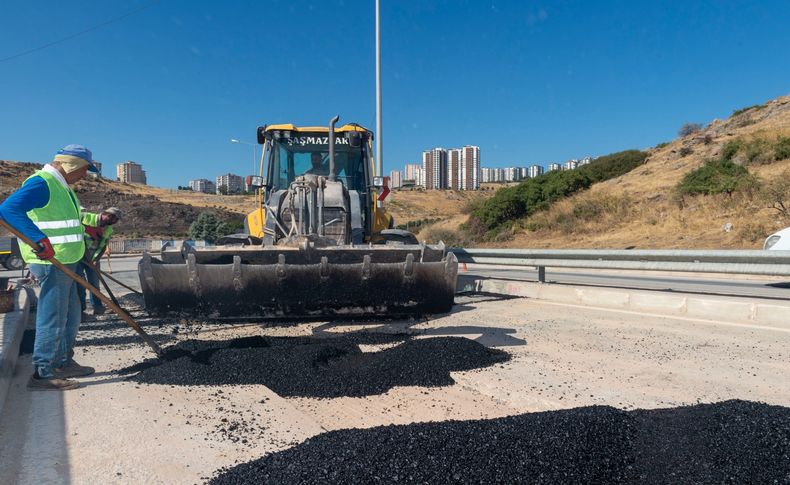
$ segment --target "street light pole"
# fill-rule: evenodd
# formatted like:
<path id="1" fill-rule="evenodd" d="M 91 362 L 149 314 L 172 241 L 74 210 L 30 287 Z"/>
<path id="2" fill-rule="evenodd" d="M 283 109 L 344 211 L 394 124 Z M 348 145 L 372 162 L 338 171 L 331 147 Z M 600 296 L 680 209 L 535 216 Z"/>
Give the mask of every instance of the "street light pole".
<path id="1" fill-rule="evenodd" d="M 375 5 L 375 11 L 376 15 L 375 24 L 375 33 L 376 37 L 375 41 L 376 51 L 376 140 L 376 156 L 378 163 L 378 175 L 383 177 L 383 143 L 382 120 L 382 105 L 380 51 L 380 0 L 376 0 Z"/>
<path id="2" fill-rule="evenodd" d="M 239 144 L 243 144 L 252 146 L 253 150 L 252 166 L 253 166 L 252 172 L 251 175 L 255 175 L 256 173 L 257 162 L 256 159 L 256 144 L 251 143 L 239 140 L 234 138 L 229 141 L 232 143 Z"/>

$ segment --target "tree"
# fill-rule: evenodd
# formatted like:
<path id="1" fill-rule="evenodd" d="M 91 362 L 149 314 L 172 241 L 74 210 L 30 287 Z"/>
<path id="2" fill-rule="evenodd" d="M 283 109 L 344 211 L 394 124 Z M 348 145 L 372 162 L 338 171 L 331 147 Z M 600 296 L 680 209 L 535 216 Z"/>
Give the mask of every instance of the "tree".
<path id="1" fill-rule="evenodd" d="M 790 220 L 790 169 L 786 171 L 766 184 L 762 189 L 760 199 L 765 203 L 767 207 L 774 209 L 780 213 L 786 220 Z"/>
<path id="2" fill-rule="evenodd" d="M 228 195 L 228 186 L 224 184 L 217 187 L 217 192 L 222 195 Z"/>
<path id="3" fill-rule="evenodd" d="M 678 131 L 678 135 L 681 137 L 685 137 L 698 132 L 702 130 L 702 125 L 698 123 L 685 123 Z"/>
<path id="4" fill-rule="evenodd" d="M 190 226 L 190 237 L 194 240 L 204 240 L 209 243 L 215 242 L 218 237 L 218 226 L 221 224 L 216 215 L 212 212 L 202 212 L 194 222 Z"/>

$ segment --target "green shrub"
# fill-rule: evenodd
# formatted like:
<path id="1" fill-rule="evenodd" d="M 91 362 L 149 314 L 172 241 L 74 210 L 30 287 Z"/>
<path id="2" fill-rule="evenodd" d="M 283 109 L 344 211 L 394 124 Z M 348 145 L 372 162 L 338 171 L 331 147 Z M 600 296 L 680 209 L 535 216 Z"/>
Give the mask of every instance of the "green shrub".
<path id="1" fill-rule="evenodd" d="M 758 110 L 765 108 L 765 104 L 757 104 L 759 105 L 754 105 L 735 110 L 733 112 L 731 116 L 735 117 L 748 111 L 753 109 Z"/>
<path id="2" fill-rule="evenodd" d="M 774 157 L 777 161 L 786 159 L 790 158 L 790 137 L 779 137 L 774 147 L 775 157 Z"/>
<path id="3" fill-rule="evenodd" d="M 740 190 L 747 190 L 756 186 L 756 180 L 745 167 L 736 164 L 729 160 L 710 159 L 701 167 L 687 174 L 681 181 L 675 189 L 680 196 L 702 194 L 709 195 L 725 193 L 729 195 Z"/>
<path id="4" fill-rule="evenodd" d="M 743 141 L 739 138 L 735 138 L 737 139 L 732 140 L 725 144 L 721 151 L 720 156 L 722 160 L 732 161 L 735 156 L 741 150 L 743 146 Z"/>
<path id="5" fill-rule="evenodd" d="M 501 189 L 493 196 L 473 211 L 464 228 L 473 237 L 492 239 L 501 235 L 503 226 L 508 222 L 527 217 L 538 211 L 546 209 L 553 203 L 575 193 L 588 188 L 595 183 L 614 178 L 624 174 L 644 163 L 647 154 L 637 150 L 629 150 L 596 158 L 590 163 L 574 170 L 548 172 L 538 177 L 526 180 L 515 186 Z"/>
<path id="6" fill-rule="evenodd" d="M 396 226 L 397 229 L 405 230 L 410 231 L 414 233 L 418 232 L 424 228 L 442 220 L 441 218 L 427 218 L 414 221 L 410 221 Z"/>
<path id="7" fill-rule="evenodd" d="M 760 138 L 756 138 L 745 143 L 743 149 L 747 164 L 764 164 L 773 162 L 775 159 L 772 144 L 766 140 Z"/>
<path id="8" fill-rule="evenodd" d="M 747 141 L 737 138 L 725 144 L 721 151 L 720 158 L 723 160 L 735 160 L 736 155 L 743 154 L 743 162 L 748 165 L 751 164 L 768 164 L 773 162 L 790 158 L 790 137 L 784 137 L 780 136 L 774 143 L 762 138 L 757 138 Z"/>
<path id="9" fill-rule="evenodd" d="M 243 222 L 237 221 L 221 221 L 214 212 L 201 212 L 196 220 L 190 225 L 189 232 L 190 238 L 196 240 L 204 240 L 211 244 L 221 237 L 230 234 L 236 233 L 243 228 Z"/>

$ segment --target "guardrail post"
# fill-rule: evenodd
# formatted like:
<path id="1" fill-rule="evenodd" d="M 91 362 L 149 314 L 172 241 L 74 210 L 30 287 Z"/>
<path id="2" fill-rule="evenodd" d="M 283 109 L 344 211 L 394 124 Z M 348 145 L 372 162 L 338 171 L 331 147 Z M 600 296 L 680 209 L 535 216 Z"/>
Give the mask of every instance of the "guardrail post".
<path id="1" fill-rule="evenodd" d="M 537 267 L 538 273 L 538 282 L 541 283 L 545 283 L 545 267 L 543 266 L 539 266 Z"/>

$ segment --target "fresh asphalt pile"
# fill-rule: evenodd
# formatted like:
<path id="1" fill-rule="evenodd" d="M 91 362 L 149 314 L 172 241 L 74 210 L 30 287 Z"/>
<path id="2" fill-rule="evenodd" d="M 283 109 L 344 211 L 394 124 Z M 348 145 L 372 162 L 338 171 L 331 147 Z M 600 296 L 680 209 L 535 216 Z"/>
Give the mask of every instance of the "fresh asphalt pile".
<path id="1" fill-rule="evenodd" d="M 225 341 L 186 340 L 168 348 L 161 359 L 151 359 L 118 371 L 138 383 L 182 385 L 220 385 L 263 384 L 281 396 L 294 396 L 328 398 L 346 396 L 365 396 L 384 393 L 396 386 L 442 386 L 455 384 L 450 373 L 486 367 L 509 360 L 509 354 L 501 350 L 491 349 L 469 339 L 458 337 L 415 338 L 411 335 L 356 332 L 325 338 L 303 337 L 248 337 Z M 376 351 L 364 352 L 359 348 L 361 344 L 386 346 Z"/>
<path id="2" fill-rule="evenodd" d="M 645 483 L 667 484 L 688 483 L 790 483 L 790 408 L 743 401 L 728 401 L 720 403 L 670 409 L 626 411 L 604 406 L 526 414 L 490 420 L 454 421 L 335 431 L 316 436 L 295 447 L 221 471 L 211 480 L 210 484 L 283 483 L 317 484 L 338 483 Z"/>

